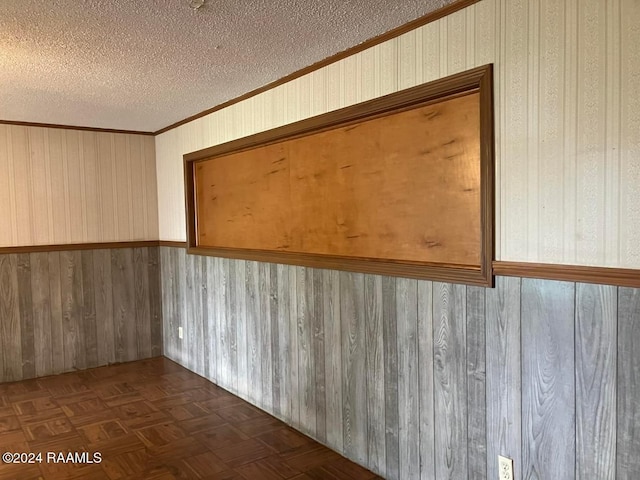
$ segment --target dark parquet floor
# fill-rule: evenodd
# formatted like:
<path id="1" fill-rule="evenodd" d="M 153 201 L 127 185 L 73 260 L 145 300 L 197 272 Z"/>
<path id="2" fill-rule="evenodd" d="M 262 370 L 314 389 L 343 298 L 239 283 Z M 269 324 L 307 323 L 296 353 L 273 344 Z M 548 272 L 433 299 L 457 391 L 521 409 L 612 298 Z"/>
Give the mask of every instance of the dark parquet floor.
<path id="1" fill-rule="evenodd" d="M 364 480 L 380 478 L 237 397 L 163 357 L 8 384 L 0 384 L 0 452 L 31 453 L 35 463 L 0 463 L 0 480 L 65 479 L 152 480 L 179 479 L 260 480 L 349 479 Z M 69 462 L 68 452 L 77 453 L 82 463 Z M 42 454 L 41 462 L 34 456 Z"/>

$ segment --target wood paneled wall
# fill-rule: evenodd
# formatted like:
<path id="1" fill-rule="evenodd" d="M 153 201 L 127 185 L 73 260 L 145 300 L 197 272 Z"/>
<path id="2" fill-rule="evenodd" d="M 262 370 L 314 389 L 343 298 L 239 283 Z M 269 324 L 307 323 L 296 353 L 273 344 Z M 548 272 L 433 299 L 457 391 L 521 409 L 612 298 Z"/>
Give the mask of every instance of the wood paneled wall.
<path id="1" fill-rule="evenodd" d="M 157 202 L 155 163 L 155 146 L 153 136 L 35 127 L 1 124 L 0 130 L 0 247 L 56 244 L 109 242 L 158 239 Z"/>
<path id="2" fill-rule="evenodd" d="M 162 355 L 162 316 L 161 311 L 159 253 L 158 247 L 145 248 L 129 248 L 0 255 L 0 383 L 37 377 Z"/>
<path id="3" fill-rule="evenodd" d="M 181 155 L 340 108 L 488 63 L 494 63 L 496 128 L 496 256 L 500 260 L 640 268 L 640 171 L 637 160 L 640 155 L 640 53 L 639 43 L 640 3 L 636 0 L 483 0 L 463 10 L 230 107 L 191 122 L 156 137 L 161 240 L 185 240 Z"/>
<path id="4" fill-rule="evenodd" d="M 498 453 L 515 459 L 515 479 L 640 479 L 640 289 L 542 280 L 498 277 L 496 289 L 188 255 L 180 248 L 161 247 L 164 354 L 389 479 L 438 479 L 477 480 L 498 478 L 497 459 Z M 184 327 L 184 339 L 178 339 L 178 326 Z"/>

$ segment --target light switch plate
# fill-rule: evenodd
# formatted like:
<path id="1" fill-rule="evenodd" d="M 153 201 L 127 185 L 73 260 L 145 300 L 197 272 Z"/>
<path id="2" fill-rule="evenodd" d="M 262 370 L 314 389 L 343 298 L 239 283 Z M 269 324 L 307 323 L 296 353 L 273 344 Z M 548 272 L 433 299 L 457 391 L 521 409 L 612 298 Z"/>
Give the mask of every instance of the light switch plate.
<path id="1" fill-rule="evenodd" d="M 179 339 L 183 339 L 183 329 L 182 327 L 178 327 L 178 337 Z"/>

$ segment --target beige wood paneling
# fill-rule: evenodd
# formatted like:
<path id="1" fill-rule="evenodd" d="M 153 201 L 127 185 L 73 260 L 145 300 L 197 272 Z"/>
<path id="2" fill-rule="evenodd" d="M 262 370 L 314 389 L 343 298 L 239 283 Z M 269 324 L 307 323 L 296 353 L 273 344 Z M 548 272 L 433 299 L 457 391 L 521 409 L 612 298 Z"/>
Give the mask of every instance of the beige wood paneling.
<path id="1" fill-rule="evenodd" d="M 157 208 L 157 185 L 155 171 L 155 145 L 152 137 L 140 135 L 32 127 L 2 124 L 0 130 L 0 247 L 54 244 L 150 240 L 158 239 Z"/>
<path id="2" fill-rule="evenodd" d="M 634 0 L 576 1 L 483 0 L 463 10 L 240 103 L 157 136 L 156 141 L 160 221 L 160 239 L 185 240 L 182 174 L 183 154 L 353 104 L 488 63 L 494 63 L 496 124 L 496 258 L 500 260 L 640 268 L 640 168 L 637 159 L 640 154 L 640 32 L 640 3 Z"/>

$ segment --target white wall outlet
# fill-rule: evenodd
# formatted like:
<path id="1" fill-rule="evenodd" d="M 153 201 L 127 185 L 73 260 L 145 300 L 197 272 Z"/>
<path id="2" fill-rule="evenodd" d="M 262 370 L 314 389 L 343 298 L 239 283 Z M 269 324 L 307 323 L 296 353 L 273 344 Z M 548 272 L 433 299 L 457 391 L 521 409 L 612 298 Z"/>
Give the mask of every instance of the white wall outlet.
<path id="1" fill-rule="evenodd" d="M 499 455 L 498 459 L 499 463 L 499 480 L 514 480 L 513 469 L 513 459 Z"/>
<path id="2" fill-rule="evenodd" d="M 178 327 L 178 337 L 179 339 L 183 339 L 183 329 L 182 327 Z"/>

